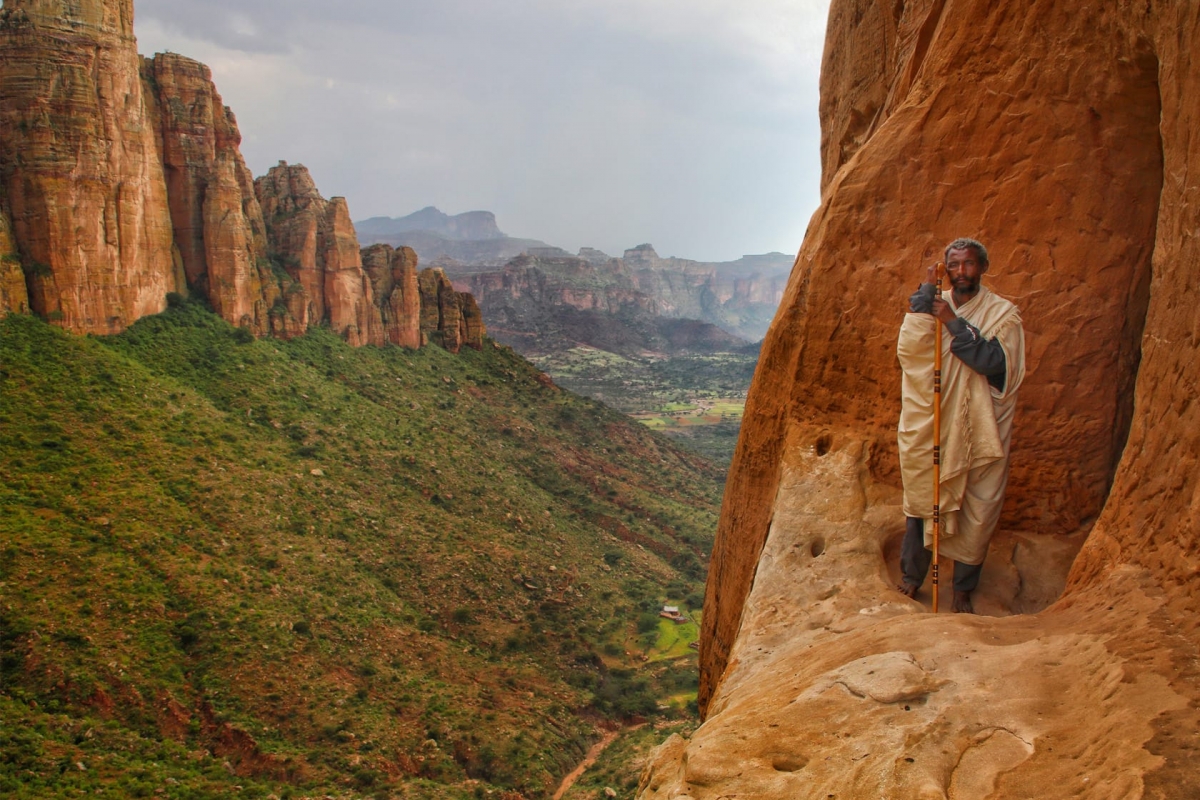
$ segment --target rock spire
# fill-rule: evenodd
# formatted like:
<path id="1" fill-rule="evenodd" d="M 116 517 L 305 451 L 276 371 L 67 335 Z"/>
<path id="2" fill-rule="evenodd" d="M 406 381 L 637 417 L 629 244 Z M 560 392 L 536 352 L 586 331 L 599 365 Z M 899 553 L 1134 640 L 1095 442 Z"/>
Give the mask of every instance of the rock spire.
<path id="1" fill-rule="evenodd" d="M 76 333 L 116 333 L 143 316 L 164 310 L 168 292 L 189 293 L 204 298 L 222 318 L 257 335 L 297 336 L 313 325 L 328 325 L 352 344 L 419 346 L 423 337 L 416 257 L 411 248 L 372 250 L 365 265 L 345 198 L 323 199 L 304 166 L 282 163 L 255 182 L 240 153 L 241 136 L 233 112 L 223 104 L 206 65 L 169 52 L 144 60 L 137 55 L 131 0 L 7 0 L 0 12 L 0 314 L 31 311 Z M 439 321 L 423 334 L 434 333 L 451 349 L 482 343 L 482 321 L 474 301 L 438 284 L 427 299 Z"/>

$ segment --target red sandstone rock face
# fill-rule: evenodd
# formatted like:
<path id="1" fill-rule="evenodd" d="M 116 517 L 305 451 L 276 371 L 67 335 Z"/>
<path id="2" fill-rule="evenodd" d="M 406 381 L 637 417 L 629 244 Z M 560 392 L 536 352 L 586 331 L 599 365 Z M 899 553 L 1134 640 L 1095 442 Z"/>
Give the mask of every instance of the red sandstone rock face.
<path id="1" fill-rule="evenodd" d="M 25 279 L 15 241 L 12 235 L 11 223 L 5 213 L 0 209 L 0 318 L 10 313 L 29 313 L 29 305 Z"/>
<path id="2" fill-rule="evenodd" d="M 305 167 L 281 164 L 255 183 L 239 152 L 241 137 L 231 110 L 224 107 L 205 65 L 171 53 L 140 61 L 133 38 L 132 0 L 8 0 L 0 13 L 0 312 L 31 311 L 76 332 L 115 333 L 144 315 L 163 310 L 168 292 L 190 289 L 206 297 L 218 315 L 259 335 L 298 336 L 315 324 L 328 324 L 352 345 L 392 343 L 415 347 L 421 342 L 415 253 L 395 250 L 372 276 L 367 274 L 344 198 L 322 199 Z M 432 325 L 451 349 L 482 345 L 483 325 L 473 297 L 457 295 L 443 277 L 430 294 Z"/>
<path id="3" fill-rule="evenodd" d="M 156 125 L 175 237 L 189 288 L 207 297 L 216 312 L 235 325 L 245 327 L 260 335 L 268 333 L 268 297 L 263 284 L 273 280 L 266 265 L 265 227 L 251 177 L 239 151 L 241 136 L 231 111 L 223 105 L 206 65 L 175 54 L 159 54 L 143 61 L 142 70 Z"/>
<path id="4" fill-rule="evenodd" d="M 1191 797 L 1200 792 L 1200 773 L 1176 736 L 1198 728 L 1200 621 L 1200 495 L 1197 491 L 1200 413 L 1193 396 L 1200 376 L 1200 310 L 1195 277 L 1200 269 L 1200 148 L 1196 140 L 1200 70 L 1186 47 L 1200 38 L 1200 6 L 1183 2 L 1066 6 L 1046 0 L 1018 4 L 834 0 L 822 77 L 823 203 L 811 223 L 786 295 L 763 347 L 729 480 L 710 571 L 701 652 L 701 704 L 709 719 L 692 740 L 666 746 L 643 779 L 642 797 L 823 796 L 826 789 L 856 796 L 1057 796 L 1072 786 L 1089 797 Z M 934 619 L 892 590 L 882 554 L 901 531 L 894 446 L 900 384 L 893 348 L 906 297 L 947 240 L 973 234 L 990 246 L 993 267 L 984 281 L 1019 304 L 1026 322 L 1029 372 L 1020 395 L 1010 487 L 1000 532 L 1040 545 L 1074 531 L 1087 536 L 1063 598 L 1041 614 L 1007 621 L 946 615 Z M 1004 557 L 994 548 L 983 580 L 996 587 Z M 912 712 L 893 714 L 897 697 L 913 697 Z M 1107 676 L 1115 681 L 1113 694 L 1089 695 Z M 1034 578 L 1044 556 L 1025 563 Z M 1098 781 L 1091 796 L 1079 776 Z"/>
<path id="5" fill-rule="evenodd" d="M 266 227 L 269 256 L 281 264 L 291 278 L 282 286 L 264 280 L 272 334 L 287 337 L 300 335 L 309 327 L 324 322 L 353 345 L 390 343 L 408 347 L 421 347 L 428 333 L 437 332 L 446 348 L 456 353 L 463 344 L 480 349 L 485 332 L 478 306 L 469 294 L 455 292 L 452 285 L 440 271 L 425 271 L 431 275 L 418 277 L 416 253 L 409 248 L 394 249 L 383 244 L 360 250 L 345 198 L 323 199 L 305 167 L 282 162 L 254 183 Z"/>
<path id="6" fill-rule="evenodd" d="M 323 228 L 326 306 L 331 327 L 355 346 L 366 344 L 382 345 L 384 341 L 380 309 L 375 305 L 370 280 L 363 269 L 359 245 L 344 197 L 335 197 L 330 200 L 326 209 L 325 224 Z"/>
<path id="7" fill-rule="evenodd" d="M 419 325 L 422 336 L 422 345 L 426 342 L 428 334 L 441 330 L 441 313 L 438 300 L 440 296 L 439 287 L 439 275 L 445 275 L 440 270 L 427 268 L 419 273 L 420 310 Z"/>
<path id="8" fill-rule="evenodd" d="M 31 309 L 73 332 L 116 333 L 137 318 L 163 310 L 167 293 L 181 288 L 172 258 L 172 235 L 162 170 L 145 101 L 133 33 L 133 0 L 79 3 L 62 0 L 6 0 L 0 29 L 0 172 L 22 261 L 26 266 Z"/>
<path id="9" fill-rule="evenodd" d="M 325 321 L 353 345 L 384 343 L 384 328 L 379 308 L 374 303 L 371 281 L 363 269 L 360 250 L 344 197 L 327 201 L 320 195 L 305 166 L 281 163 L 256 180 L 255 187 L 266 224 L 271 255 L 280 260 L 296 285 L 285 291 L 288 314 L 294 321 L 280 322 L 278 332 L 284 335 Z"/>
<path id="10" fill-rule="evenodd" d="M 483 340 L 486 335 L 486 329 L 481 310 L 474 296 L 466 292 L 456 292 L 456 296 L 462 310 L 462 322 L 463 328 L 462 341 L 465 345 L 477 350 L 482 349 Z"/>
<path id="11" fill-rule="evenodd" d="M 363 266 L 370 278 L 375 299 L 380 308 L 385 340 L 389 343 L 416 349 L 421 344 L 420 321 L 420 298 L 417 269 L 417 254 L 412 248 L 404 247 L 396 249 L 384 244 L 376 244 L 364 249 L 362 253 Z"/>
<path id="12" fill-rule="evenodd" d="M 434 333 L 440 338 L 443 347 L 456 354 L 464 345 L 481 350 L 483 338 L 486 332 L 479 307 L 471 294 L 456 291 L 441 269 L 426 269 L 421 271 L 418 277 L 421 302 L 420 321 L 422 343 L 427 342 Z"/>
<path id="13" fill-rule="evenodd" d="M 255 180 L 255 189 L 267 227 L 269 248 L 273 256 L 281 261 L 296 285 L 289 294 L 287 304 L 300 332 L 322 321 L 325 311 L 323 264 L 318 263 L 318 231 L 326 206 L 307 170 L 300 165 L 292 167 L 282 161 L 267 174 Z"/>

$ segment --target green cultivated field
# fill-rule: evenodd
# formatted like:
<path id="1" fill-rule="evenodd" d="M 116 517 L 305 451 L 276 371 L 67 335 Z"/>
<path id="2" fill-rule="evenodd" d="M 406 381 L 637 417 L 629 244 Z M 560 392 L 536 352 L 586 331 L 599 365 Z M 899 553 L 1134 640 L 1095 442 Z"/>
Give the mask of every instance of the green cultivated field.
<path id="1" fill-rule="evenodd" d="M 696 689 L 695 651 L 664 641 L 656 613 L 664 601 L 699 606 L 719 501 L 720 472 L 705 460 L 598 403 L 538 382 L 538 371 L 507 348 L 462 351 L 351 348 L 324 330 L 290 342 L 253 339 L 198 306 L 181 302 L 112 338 L 73 337 L 29 316 L 0 319 L 0 795 L 7 797 L 397 797 L 402 798 L 547 797 L 599 736 L 597 724 L 678 717 Z M 629 768 L 610 758 L 603 769 Z"/>
<path id="2" fill-rule="evenodd" d="M 629 414 L 643 424 L 670 436 L 725 469 L 736 445 L 745 398 L 757 359 L 754 353 L 724 353 L 699 355 L 627 357 L 590 347 L 576 347 L 566 351 L 534 357 L 535 363 L 564 388 L 599 400 Z"/>

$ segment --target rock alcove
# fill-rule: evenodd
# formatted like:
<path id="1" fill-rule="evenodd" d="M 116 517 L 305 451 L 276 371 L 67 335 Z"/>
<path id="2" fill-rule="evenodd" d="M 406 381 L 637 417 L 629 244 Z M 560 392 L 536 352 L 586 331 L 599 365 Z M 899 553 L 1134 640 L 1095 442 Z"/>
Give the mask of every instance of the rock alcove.
<path id="1" fill-rule="evenodd" d="M 833 0 L 822 74 L 823 202 L 810 224 L 784 301 L 763 346 L 730 476 L 709 578 L 701 651 L 701 708 L 706 720 L 690 739 L 672 738 L 658 750 L 642 778 L 641 798 L 950 797 L 1197 797 L 1200 782 L 1191 747 L 1200 718 L 1200 407 L 1193 401 L 1200 378 L 1200 259 L 1199 108 L 1200 73 L 1189 47 L 1200 34 L 1200 7 L 1184 1 L 1067 6 L 1043 0 L 1014 4 Z M 934 614 L 892 589 L 902 520 L 894 439 L 900 385 L 893 347 L 905 299 L 947 240 L 970 234 L 990 245 L 993 266 L 984 281 L 1022 307 L 1030 368 L 1021 393 L 1008 497 L 977 604 L 982 615 Z"/>

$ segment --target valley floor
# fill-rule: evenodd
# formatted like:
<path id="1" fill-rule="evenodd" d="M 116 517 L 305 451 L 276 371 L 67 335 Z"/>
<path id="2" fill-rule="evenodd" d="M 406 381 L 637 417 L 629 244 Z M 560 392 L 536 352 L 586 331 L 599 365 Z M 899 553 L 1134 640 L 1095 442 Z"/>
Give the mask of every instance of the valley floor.
<path id="1" fill-rule="evenodd" d="M 682 445 L 708 458 L 724 472 L 730 462 L 737 441 L 746 395 L 758 359 L 755 353 L 723 353 L 669 356 L 649 353 L 633 356 L 625 356 L 587 346 L 578 346 L 561 352 L 529 355 L 530 359 L 558 384 L 570 390 L 596 399 L 673 438 Z"/>

